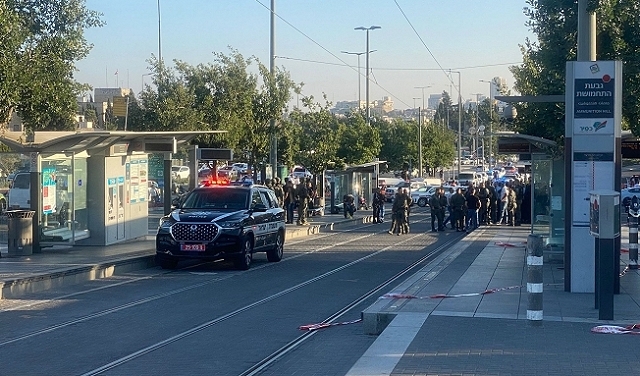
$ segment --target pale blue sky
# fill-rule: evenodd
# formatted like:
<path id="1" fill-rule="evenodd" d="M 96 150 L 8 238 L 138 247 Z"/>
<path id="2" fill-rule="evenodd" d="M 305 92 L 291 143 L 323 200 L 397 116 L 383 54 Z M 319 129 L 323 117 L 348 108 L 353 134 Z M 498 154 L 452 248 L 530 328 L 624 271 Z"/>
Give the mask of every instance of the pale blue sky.
<path id="1" fill-rule="evenodd" d="M 475 93 L 489 94 L 489 84 L 478 82 L 498 76 L 505 77 L 510 89 L 514 84 L 507 64 L 521 62 L 519 46 L 527 37 L 534 38 L 525 25 L 524 0 L 276 0 L 277 25 L 276 30 L 276 55 L 296 59 L 309 60 L 326 64 L 279 58 L 275 62 L 289 71 L 294 81 L 304 83 L 303 95 L 313 95 L 319 99 L 324 91 L 330 101 L 358 100 L 357 57 L 339 51 L 365 52 L 366 32 L 353 30 L 359 26 L 379 25 L 382 29 L 370 31 L 370 49 L 378 50 L 370 55 L 371 76 L 370 99 L 392 96 L 397 109 L 421 105 L 422 91 L 415 86 L 433 86 L 425 90 L 425 95 L 451 90 L 447 75 L 438 68 L 461 70 L 462 98 L 475 98 Z M 233 47 L 246 57 L 253 55 L 269 66 L 269 0 L 161 0 L 162 57 L 167 63 L 176 58 L 194 65 L 212 61 L 212 52 L 229 53 L 228 47 Z M 121 87 L 131 87 L 137 94 L 141 89 L 142 81 L 149 83 L 147 58 L 158 54 L 158 23 L 157 0 L 86 0 L 87 8 L 103 13 L 104 27 L 87 30 L 86 37 L 94 46 L 88 57 L 77 64 L 76 79 L 96 87 L 115 86 L 117 77 Z M 365 57 L 361 56 L 362 100 L 365 96 Z M 417 30 L 417 36 L 405 18 L 400 7 Z M 422 40 L 437 60 L 432 57 Z"/>

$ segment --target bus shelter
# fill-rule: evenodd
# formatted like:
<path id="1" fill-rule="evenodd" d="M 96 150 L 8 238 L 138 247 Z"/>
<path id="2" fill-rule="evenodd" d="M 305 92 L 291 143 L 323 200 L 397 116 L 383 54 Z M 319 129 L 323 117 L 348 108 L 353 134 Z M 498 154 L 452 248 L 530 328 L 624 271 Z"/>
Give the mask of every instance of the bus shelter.
<path id="1" fill-rule="evenodd" d="M 220 133 L 216 131 L 202 132 L 139 132 L 121 131 L 79 130 L 74 132 L 35 132 L 28 141 L 23 132 L 6 132 L 0 137 L 0 141 L 28 162 L 30 178 L 28 209 L 35 212 L 32 224 L 32 235 L 33 249 L 36 253 L 41 247 L 57 245 L 107 245 L 146 236 L 148 232 L 148 191 L 149 153 L 165 153 L 164 177 L 165 197 L 171 197 L 170 189 L 171 183 L 170 179 L 171 153 L 175 153 L 177 147 L 188 143 L 202 133 Z M 12 193 L 9 189 L 9 202 Z"/>

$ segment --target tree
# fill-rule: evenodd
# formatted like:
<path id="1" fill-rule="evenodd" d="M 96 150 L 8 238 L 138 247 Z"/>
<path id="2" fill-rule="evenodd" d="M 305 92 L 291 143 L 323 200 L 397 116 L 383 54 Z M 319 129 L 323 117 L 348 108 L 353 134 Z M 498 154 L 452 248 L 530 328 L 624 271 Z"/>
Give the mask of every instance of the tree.
<path id="1" fill-rule="evenodd" d="M 373 123 L 379 130 L 381 137 L 380 159 L 386 161 L 390 170 L 399 170 L 403 168 L 403 163 L 408 156 L 412 156 L 413 160 L 417 160 L 418 151 L 417 142 L 417 123 L 413 121 L 405 121 L 400 119 L 396 119 L 390 123 L 384 122 L 377 122 Z"/>
<path id="2" fill-rule="evenodd" d="M 564 94 L 565 66 L 566 61 L 575 60 L 577 51 L 577 3 L 573 0 L 529 0 L 525 13 L 529 18 L 527 25 L 537 36 L 538 42 L 533 42 L 527 39 L 521 49 L 523 56 L 523 64 L 510 68 L 515 78 L 515 89 L 523 95 L 537 95 Z M 590 1 L 589 10 L 596 12 L 598 19 L 597 42 L 598 58 L 604 60 L 620 60 L 624 61 L 623 106 L 623 126 L 631 129 L 636 135 L 640 135 L 640 109 L 637 104 L 640 97 L 640 23 L 637 16 L 639 10 L 637 0 L 621 0 L 619 1 Z M 516 105 L 518 115 L 514 123 L 514 129 L 522 133 L 548 138 L 562 143 L 564 132 L 564 105 L 555 103 L 521 103 Z"/>
<path id="3" fill-rule="evenodd" d="M 376 127 L 366 124 L 364 117 L 358 113 L 353 113 L 348 116 L 344 125 L 340 127 L 339 138 L 340 141 L 336 156 L 347 164 L 361 164 L 373 161 L 374 157 L 378 157 L 382 145 L 379 131 Z"/>
<path id="4" fill-rule="evenodd" d="M 86 9 L 84 0 L 6 0 L 0 4 L 0 93 L 0 123 L 6 122 L 14 111 L 18 112 L 29 130 L 41 129 L 56 130 L 69 129 L 73 128 L 73 117 L 77 111 L 76 96 L 87 86 L 80 84 L 73 79 L 75 62 L 83 58 L 88 54 L 90 47 L 84 37 L 84 29 L 101 26 L 100 14 Z"/>
<path id="5" fill-rule="evenodd" d="M 303 111 L 296 107 L 289 117 L 289 122 L 294 135 L 294 139 L 297 140 L 297 152 L 293 159 L 303 165 L 313 173 L 319 173 L 327 169 L 340 167 L 343 166 L 343 161 L 337 158 L 337 153 L 339 142 L 338 132 L 340 125 L 337 119 L 329 110 L 332 105 L 324 95 L 324 104 L 316 103 L 313 96 L 303 97 L 302 102 Z"/>

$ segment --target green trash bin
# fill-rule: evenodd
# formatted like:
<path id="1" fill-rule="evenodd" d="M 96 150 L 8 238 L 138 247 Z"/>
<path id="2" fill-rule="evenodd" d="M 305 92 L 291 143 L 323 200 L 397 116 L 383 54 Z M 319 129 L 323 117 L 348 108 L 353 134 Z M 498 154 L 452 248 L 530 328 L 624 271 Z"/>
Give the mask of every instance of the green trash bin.
<path id="1" fill-rule="evenodd" d="M 8 223 L 8 256 L 18 256 L 33 255 L 33 246 L 32 221 L 36 211 L 26 210 L 11 210 L 6 212 Z"/>

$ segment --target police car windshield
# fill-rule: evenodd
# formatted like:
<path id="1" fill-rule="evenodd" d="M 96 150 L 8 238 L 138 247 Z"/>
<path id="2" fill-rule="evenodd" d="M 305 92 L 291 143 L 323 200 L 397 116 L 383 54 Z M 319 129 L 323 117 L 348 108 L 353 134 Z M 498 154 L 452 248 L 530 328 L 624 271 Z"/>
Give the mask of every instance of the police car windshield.
<path id="1" fill-rule="evenodd" d="M 186 199 L 182 206 L 183 209 L 202 209 L 233 210 L 248 209 L 248 190 L 228 189 L 199 189 L 191 192 Z"/>

